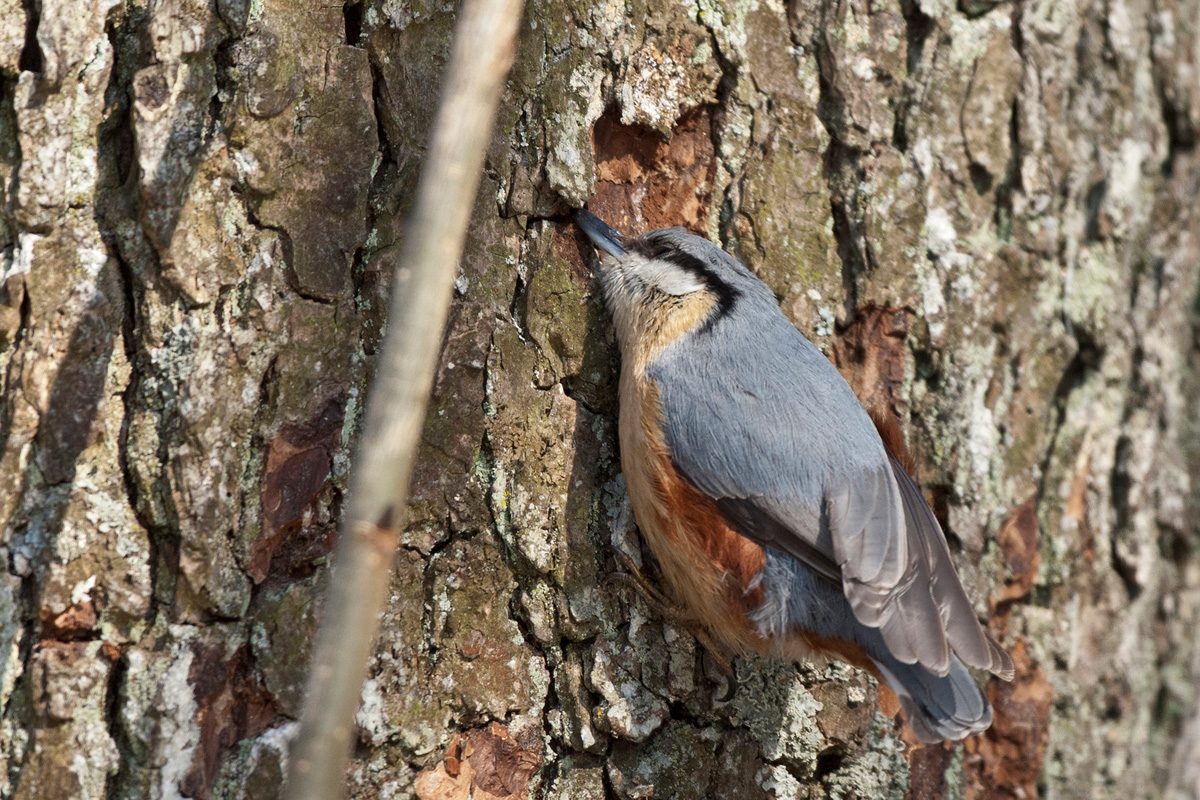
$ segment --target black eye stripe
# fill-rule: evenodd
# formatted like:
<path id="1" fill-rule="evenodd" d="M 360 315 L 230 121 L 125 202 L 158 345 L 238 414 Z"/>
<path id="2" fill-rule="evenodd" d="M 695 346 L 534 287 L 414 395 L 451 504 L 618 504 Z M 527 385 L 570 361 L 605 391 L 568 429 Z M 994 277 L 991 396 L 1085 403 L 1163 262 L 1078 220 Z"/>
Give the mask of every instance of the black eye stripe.
<path id="1" fill-rule="evenodd" d="M 647 241 L 641 238 L 625 240 L 627 249 L 649 260 L 655 260 L 668 262 L 695 276 L 703 282 L 708 290 L 716 296 L 718 301 L 718 310 L 703 325 L 701 332 L 707 332 L 716 321 L 730 312 L 740 296 L 740 292 L 724 281 L 699 258 L 664 242 Z"/>

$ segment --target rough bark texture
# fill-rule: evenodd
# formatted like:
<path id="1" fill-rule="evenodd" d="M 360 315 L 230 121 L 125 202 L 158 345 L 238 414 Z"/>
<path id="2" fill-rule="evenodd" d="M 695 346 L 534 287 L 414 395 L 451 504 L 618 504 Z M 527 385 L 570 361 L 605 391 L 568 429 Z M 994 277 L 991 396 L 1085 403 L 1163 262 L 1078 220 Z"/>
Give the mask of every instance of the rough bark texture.
<path id="1" fill-rule="evenodd" d="M 1194 0 L 849 0 L 531 1 L 475 211 L 426 429 L 409 523 L 360 718 L 361 742 L 347 785 L 357 798 L 928 797 L 1200 797 L 1200 209 L 1200 5 Z M 0 0 L 0 549 L 0 798 L 266 798 L 278 794 L 367 382 L 452 27 L 453 3 L 369 0 L 346 6 L 243 0 Z M 615 432 L 617 357 L 610 322 L 589 280 L 590 251 L 563 215 L 589 198 L 593 210 L 628 231 L 683 224 L 736 251 L 774 288 L 787 315 L 837 362 L 865 402 L 899 414 L 978 611 L 1017 659 L 1017 681 L 988 686 L 997 711 L 994 729 L 957 747 L 913 747 L 877 708 L 874 682 L 852 668 L 739 660 L 734 696 L 692 635 L 611 574 L 616 546 L 646 566 L 619 474 Z"/>

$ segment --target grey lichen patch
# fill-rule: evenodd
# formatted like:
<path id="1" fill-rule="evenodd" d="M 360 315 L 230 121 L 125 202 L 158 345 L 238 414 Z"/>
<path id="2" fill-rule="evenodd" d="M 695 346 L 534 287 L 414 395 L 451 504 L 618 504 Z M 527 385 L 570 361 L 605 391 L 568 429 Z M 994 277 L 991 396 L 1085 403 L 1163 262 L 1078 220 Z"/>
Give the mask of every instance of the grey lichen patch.
<path id="1" fill-rule="evenodd" d="M 637 124 L 656 129 L 665 135 L 670 133 L 681 109 L 690 99 L 687 66 L 691 52 L 677 45 L 664 54 L 653 44 L 648 44 L 631 57 L 630 76 L 621 86 L 622 123 Z"/>
<path id="2" fill-rule="evenodd" d="M 889 800 L 904 800 L 908 795 L 908 763 L 905 757 L 906 745 L 892 734 L 892 725 L 887 717 L 876 715 L 874 722 L 870 726 L 864 751 L 849 759 L 831 774 L 822 778 L 828 797 L 832 800 L 847 800 L 853 798 L 885 798 Z"/>
<path id="3" fill-rule="evenodd" d="M 739 689 L 730 703 L 735 713 L 734 720 L 750 732 L 761 747 L 763 756 L 769 761 L 784 763 L 799 776 L 810 776 L 815 769 L 817 756 L 824 746 L 824 738 L 817 723 L 817 717 L 822 708 L 821 703 L 808 691 L 800 680 L 793 665 L 785 662 L 753 658 L 737 661 Z"/>
<path id="4" fill-rule="evenodd" d="M 605 800 L 606 792 L 602 767 L 577 764 L 573 759 L 565 758 L 559 761 L 557 773 L 549 789 L 547 796 L 553 800 Z"/>
<path id="5" fill-rule="evenodd" d="M 423 576 L 427 562 L 417 553 L 406 550 L 397 555 L 388 603 L 380 622 L 380 640 L 363 692 L 366 701 L 357 718 L 364 739 L 376 745 L 382 744 L 394 735 L 398 736 L 402 746 L 417 756 L 429 755 L 438 744 L 450 716 L 428 682 L 430 645 L 425 636 L 432 607 L 427 607 Z"/>
<path id="6" fill-rule="evenodd" d="M 590 135 L 591 127 L 604 111 L 602 92 L 603 73 L 591 60 L 578 52 L 548 67 L 545 81 L 556 90 L 546 93 L 545 100 L 546 176 L 549 187 L 573 206 L 582 206 L 592 193 L 594 182 L 594 158 Z"/>
<path id="7" fill-rule="evenodd" d="M 906 745 L 891 733 L 891 721 L 881 715 L 877 715 L 869 728 L 865 750 L 851 757 L 831 774 L 823 777 L 823 782 L 830 800 L 845 800 L 868 797 L 890 800 L 902 800 L 909 796 L 909 765 L 905 757 Z"/>
<path id="8" fill-rule="evenodd" d="M 434 684 L 444 686 L 452 675 L 451 702 L 461 713 L 502 720 L 510 710 L 520 711 L 541 706 L 549 682 L 543 658 L 527 651 L 519 628 L 509 615 L 508 606 L 514 587 L 511 577 L 501 565 L 499 553 L 484 536 L 452 545 L 432 562 L 434 592 L 431 637 L 442 644 L 442 653 L 435 670 Z"/>
<path id="9" fill-rule="evenodd" d="M 356 800 L 419 800 L 414 791 L 416 771 L 396 750 L 386 750 L 378 753 L 352 759 L 347 776 L 346 786 L 347 796 Z"/>
<path id="10" fill-rule="evenodd" d="M 865 14 L 867 3 L 849 3 L 821 9 L 821 23 L 814 31 L 819 59 L 823 64 L 823 75 L 829 84 L 827 94 L 833 106 L 833 114 L 825 118 L 831 134 L 849 146 L 866 151 L 872 143 L 890 142 L 893 134 L 894 110 L 898 104 L 900 89 L 907 74 L 907 40 L 899 3 L 884 3 Z"/>
<path id="11" fill-rule="evenodd" d="M 564 648 L 556 663 L 552 663 L 553 690 L 558 702 L 556 707 L 547 711 L 546 717 L 548 732 L 565 746 L 576 751 L 603 752 L 609 739 L 592 723 L 593 708 L 592 699 L 584 680 L 584 658 L 591 658 L 584 647 L 572 644 Z"/>
<path id="12" fill-rule="evenodd" d="M 149 607 L 151 590 L 149 544 L 146 532 L 136 521 L 123 493 L 112 491 L 121 479 L 113 474 L 79 475 L 64 506 L 49 520 L 42 520 L 58 530 L 51 536 L 52 544 L 42 555 L 44 577 L 39 599 L 41 617 L 53 626 L 62 614 L 69 618 L 77 610 L 90 620 L 63 621 L 73 635 L 84 634 L 90 621 L 109 641 L 122 643 L 136 637 Z"/>
<path id="13" fill-rule="evenodd" d="M 671 722 L 647 744 L 635 747 L 622 743 L 615 747 L 609 766 L 609 777 L 617 794 L 622 800 L 650 796 L 662 796 L 696 800 L 712 796 L 709 792 L 714 770 L 713 754 L 719 735 L 714 729 L 698 729 L 682 722 Z"/>
<path id="14" fill-rule="evenodd" d="M 616 91 L 620 102 L 622 124 L 634 124 L 654 129 L 669 137 L 683 109 L 713 102 L 721 73 L 704 28 L 672 9 L 660 8 L 648 21 L 648 30 L 654 31 L 629 58 L 623 69 Z"/>
<path id="15" fill-rule="evenodd" d="M 14 73 L 18 71 L 20 56 L 24 45 L 26 24 L 25 15 L 19 0 L 4 0 L 0 5 L 0 70 L 6 73 Z"/>
<path id="16" fill-rule="evenodd" d="M 668 703 L 693 702 L 700 678 L 696 673 L 698 649 L 694 637 L 649 616 L 639 600 L 629 606 L 628 625 L 606 633 L 595 640 L 585 661 L 587 686 L 602 698 L 593 713 L 593 725 L 618 737 L 633 741 L 644 741 L 668 716 Z"/>
<path id="17" fill-rule="evenodd" d="M 126 796 L 168 796 L 179 791 L 189 772 L 201 738 L 200 725 L 196 718 L 198 705 L 194 689 L 189 680 L 201 631 L 193 627 L 160 625 L 144 639 L 141 646 L 129 649 L 124 655 L 125 671 L 119 686 L 120 704 L 117 718 L 127 759 Z"/>
<path id="18" fill-rule="evenodd" d="M 169 473 L 171 507 L 190 509 L 190 513 L 178 518 L 180 533 L 180 572 L 186 583 L 179 586 L 187 592 L 179 598 L 184 606 L 212 607 L 225 617 L 241 616 L 249 602 L 249 581 L 242 568 L 246 544 L 226 534 L 237 529 L 238 509 L 228 501 L 239 496 L 242 476 L 241 455 L 258 401 L 256 376 L 238 376 L 251 391 L 238 394 L 234 405 L 222 391 L 240 370 L 220 321 L 209 315 L 188 316 L 173 330 L 166 346 L 151 355 L 162 367 L 172 386 L 163 389 L 176 395 L 179 423 L 189 434 L 175 444 L 175 469 Z"/>
<path id="19" fill-rule="evenodd" d="M 653 693 L 640 683 L 638 664 L 631 659 L 627 644 L 598 637 L 590 654 L 591 666 L 586 675 L 589 688 L 603 699 L 593 712 L 593 724 L 614 736 L 636 742 L 644 741 L 671 716 L 666 700 Z"/>
<path id="20" fill-rule="evenodd" d="M 0 704 L 7 705 L 12 695 L 17 682 L 25 669 L 21 658 L 20 646 L 26 634 L 19 622 L 18 592 L 20 585 L 20 579 L 12 575 L 2 575 L 0 579 Z"/>
<path id="21" fill-rule="evenodd" d="M 288 749 L 299 728 L 299 722 L 291 722 L 240 743 L 236 756 L 224 762 L 213 783 L 212 800 L 274 800 L 282 795 L 282 789 L 286 772 Z"/>
<path id="22" fill-rule="evenodd" d="M 25 69 L 16 81 L 14 105 L 17 121 L 17 137 L 22 155 L 15 195 L 17 222 L 25 228 L 43 232 L 56 223 L 56 218 L 95 188 L 97 174 L 96 129 L 104 109 L 104 94 L 113 62 L 112 48 L 103 30 L 107 14 L 117 3 L 113 0 L 94 4 L 81 13 L 65 4 L 57 9 L 52 2 L 39 9 L 42 15 L 63 20 L 61 26 L 41 26 L 37 40 L 43 61 L 41 76 Z M 40 91 L 62 85 L 77 87 L 77 91 Z"/>
<path id="23" fill-rule="evenodd" d="M 201 161 L 188 176 L 190 183 L 187 193 L 171 207 L 171 232 L 159 232 L 162 242 L 156 242 L 164 278 L 185 294 L 194 304 L 214 303 L 222 290 L 236 284 L 244 268 L 243 235 L 249 226 L 244 205 L 231 196 L 235 183 L 234 164 L 223 144 L 219 147 L 210 144 L 208 151 L 197 155 Z M 157 135 L 169 138 L 173 133 L 169 130 Z"/>
<path id="24" fill-rule="evenodd" d="M 754 46 L 755 33 L 747 23 L 748 17 L 756 11 L 767 9 L 773 13 L 782 10 L 779 4 L 747 2 L 747 0 L 686 0 L 685 5 L 689 17 L 710 31 L 723 58 L 728 61 L 740 65 L 745 61 L 747 51 Z"/>
<path id="25" fill-rule="evenodd" d="M 769 770 L 752 738 L 744 731 L 731 731 L 708 727 L 698 727 L 682 722 L 670 722 L 647 744 L 638 745 L 622 742 L 615 744 L 609 763 L 608 776 L 617 796 L 623 799 L 650 797 L 697 798 L 720 797 L 732 800 L 749 800 L 772 796 L 764 791 Z"/>
<path id="26" fill-rule="evenodd" d="M 239 498 L 255 496 L 250 442 L 265 376 L 291 332 L 287 320 L 301 310 L 289 307 L 280 292 L 286 288 L 279 270 L 283 258 L 274 235 L 244 243 L 246 261 L 224 316 L 210 313 L 179 314 L 160 309 L 145 320 L 145 350 L 130 420 L 127 447 L 138 456 L 130 461 L 130 475 L 138 489 L 139 513 L 160 531 L 178 529 L 182 547 L 180 558 L 186 569 L 184 606 L 195 603 L 233 617 L 247 606 L 249 588 L 241 568 L 257 529 L 257 508 L 246 508 Z M 175 470 L 168 470 L 159 460 L 168 447 L 178 460 Z M 305 393 L 305 404 L 315 398 L 311 388 Z M 193 513 L 177 516 L 179 508 L 193 509 Z M 319 354 L 307 366 L 321 363 Z M 214 561 L 213 553 L 229 554 Z M 170 590 L 164 581 L 158 589 Z M 171 591 L 162 596 L 170 602 Z"/>

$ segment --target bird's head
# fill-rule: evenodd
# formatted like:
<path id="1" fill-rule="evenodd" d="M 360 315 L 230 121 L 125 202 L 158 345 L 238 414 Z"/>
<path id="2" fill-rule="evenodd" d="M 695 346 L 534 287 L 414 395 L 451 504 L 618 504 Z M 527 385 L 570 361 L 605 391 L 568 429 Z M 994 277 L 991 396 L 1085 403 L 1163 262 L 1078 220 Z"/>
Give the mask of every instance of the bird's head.
<path id="1" fill-rule="evenodd" d="M 775 303 L 769 289 L 734 258 L 710 242 L 679 228 L 658 229 L 637 237 L 625 236 L 585 210 L 576 213 L 575 221 L 602 254 L 599 276 L 606 301 L 612 313 L 625 360 L 646 363 L 659 351 L 681 337 L 702 333 L 728 318 L 746 300 L 761 300 L 764 292 Z"/>

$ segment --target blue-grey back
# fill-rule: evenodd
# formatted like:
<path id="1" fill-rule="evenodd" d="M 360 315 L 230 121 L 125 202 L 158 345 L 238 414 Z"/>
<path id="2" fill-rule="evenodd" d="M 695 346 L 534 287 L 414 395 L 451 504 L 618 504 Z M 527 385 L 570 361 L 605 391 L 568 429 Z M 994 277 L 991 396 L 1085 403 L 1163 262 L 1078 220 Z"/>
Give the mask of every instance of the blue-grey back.
<path id="1" fill-rule="evenodd" d="M 836 368 L 784 317 L 767 287 L 750 276 L 757 287 L 738 280 L 739 295 L 728 315 L 666 347 L 647 373 L 659 386 L 667 444 L 678 467 L 689 476 L 702 476 L 703 490 L 716 497 L 743 497 L 760 493 L 780 500 L 792 499 L 816 508 L 828 481 L 886 467 L 887 456 L 869 418 Z"/>

